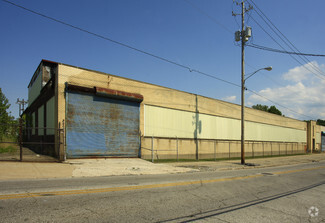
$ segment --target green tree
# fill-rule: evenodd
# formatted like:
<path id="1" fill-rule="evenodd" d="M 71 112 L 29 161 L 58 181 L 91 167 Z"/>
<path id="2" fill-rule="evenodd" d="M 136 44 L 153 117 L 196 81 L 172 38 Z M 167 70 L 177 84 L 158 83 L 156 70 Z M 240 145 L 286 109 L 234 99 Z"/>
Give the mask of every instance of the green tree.
<path id="1" fill-rule="evenodd" d="M 318 118 L 316 124 L 319 125 L 325 126 L 325 120 L 319 119 Z"/>
<path id="2" fill-rule="evenodd" d="M 255 104 L 257 105 L 253 105 L 252 108 L 263 111 L 275 114 L 280 115 L 282 116 L 282 112 L 273 105 L 269 107 L 267 105 Z"/>
<path id="3" fill-rule="evenodd" d="M 253 105 L 252 108 L 259 110 L 261 110 L 267 112 L 268 112 L 268 106 L 267 105 L 255 104 L 257 105 Z"/>
<path id="4" fill-rule="evenodd" d="M 10 105 L 8 100 L 4 94 L 3 93 L 1 87 L 0 89 L 0 141 L 6 134 L 7 136 L 8 130 L 9 132 L 11 128 L 10 124 L 13 124 L 14 120 L 15 121 L 13 116 L 10 115 L 7 110 L 9 109 Z"/>
<path id="5" fill-rule="evenodd" d="M 273 105 L 269 107 L 271 108 L 268 109 L 269 114 L 270 113 L 276 114 L 282 116 L 282 112 L 278 109 L 277 110 L 276 106 Z"/>

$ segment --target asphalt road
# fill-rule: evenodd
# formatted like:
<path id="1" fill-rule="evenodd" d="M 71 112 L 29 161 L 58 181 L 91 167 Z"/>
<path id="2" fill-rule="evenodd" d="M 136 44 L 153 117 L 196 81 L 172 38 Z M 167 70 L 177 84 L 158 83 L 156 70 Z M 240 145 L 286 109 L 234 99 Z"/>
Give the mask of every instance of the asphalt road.
<path id="1" fill-rule="evenodd" d="M 292 166 L 229 171 L 217 171 L 167 175 L 127 176 L 65 179 L 10 181 L 0 181 L 0 210 L 1 222 L 325 222 L 325 162 L 319 162 Z"/>

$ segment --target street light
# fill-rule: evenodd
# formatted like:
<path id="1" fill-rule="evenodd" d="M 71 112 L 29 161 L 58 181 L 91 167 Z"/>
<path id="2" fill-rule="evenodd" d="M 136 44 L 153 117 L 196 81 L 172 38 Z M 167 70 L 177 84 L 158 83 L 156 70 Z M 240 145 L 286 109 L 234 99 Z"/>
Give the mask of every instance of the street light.
<path id="1" fill-rule="evenodd" d="M 245 78 L 242 78 L 242 82 L 241 93 L 242 97 L 241 104 L 241 164 L 245 164 L 245 128 L 245 122 L 244 113 L 245 109 L 244 100 L 244 96 L 245 84 L 246 80 L 252 76 L 256 73 L 261 70 L 265 70 L 270 71 L 272 70 L 272 66 L 268 66 L 270 67 L 261 68 L 255 71 Z M 243 72 L 242 73 L 242 77 L 244 77 Z"/>
<path id="2" fill-rule="evenodd" d="M 272 66 L 268 66 L 270 67 L 261 68 L 252 73 L 247 77 L 246 76 L 245 81 L 256 73 L 261 70 L 265 70 L 270 71 L 272 70 Z"/>

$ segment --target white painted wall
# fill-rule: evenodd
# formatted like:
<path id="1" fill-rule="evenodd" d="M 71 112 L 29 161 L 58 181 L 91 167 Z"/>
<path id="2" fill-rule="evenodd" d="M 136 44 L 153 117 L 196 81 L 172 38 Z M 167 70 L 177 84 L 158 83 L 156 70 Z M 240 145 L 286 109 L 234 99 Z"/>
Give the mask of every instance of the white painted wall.
<path id="1" fill-rule="evenodd" d="M 176 136 L 179 138 L 194 138 L 196 123 L 196 117 L 194 112 L 183 111 L 147 105 L 145 105 L 144 120 L 145 129 L 144 136 L 168 137 L 175 138 Z M 241 124 L 240 120 L 236 119 L 203 114 L 198 114 L 198 122 L 197 135 L 199 139 L 211 139 L 234 140 L 240 140 L 241 136 Z M 304 130 L 283 127 L 247 121 L 245 123 L 246 127 L 245 136 L 246 140 L 265 141 L 292 142 L 306 142 L 306 131 Z"/>

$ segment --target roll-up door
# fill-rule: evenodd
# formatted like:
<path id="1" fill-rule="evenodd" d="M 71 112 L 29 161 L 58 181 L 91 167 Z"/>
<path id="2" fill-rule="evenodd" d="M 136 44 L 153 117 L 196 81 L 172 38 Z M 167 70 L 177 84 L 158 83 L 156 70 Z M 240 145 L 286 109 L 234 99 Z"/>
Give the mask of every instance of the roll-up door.
<path id="1" fill-rule="evenodd" d="M 97 95 L 75 92 L 67 92 L 66 145 L 67 143 L 66 152 L 68 158 L 73 158 L 101 156 L 128 157 L 138 157 L 139 147 L 139 109 L 140 103 L 138 102 L 101 97 Z"/>

